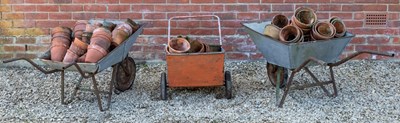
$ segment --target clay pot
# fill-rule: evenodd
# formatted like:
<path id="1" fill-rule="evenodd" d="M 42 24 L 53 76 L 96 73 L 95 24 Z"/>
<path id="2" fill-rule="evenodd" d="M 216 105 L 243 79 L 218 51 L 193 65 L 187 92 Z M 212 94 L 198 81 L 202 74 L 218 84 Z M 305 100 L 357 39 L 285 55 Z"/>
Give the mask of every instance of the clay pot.
<path id="1" fill-rule="evenodd" d="M 303 33 L 299 28 L 295 26 L 290 25 L 288 26 L 287 26 L 283 28 L 282 29 L 279 34 L 279 40 L 285 43 L 293 43 L 302 42 L 304 39 Z"/>
<path id="2" fill-rule="evenodd" d="M 275 15 L 272 19 L 271 24 L 272 24 L 280 28 L 282 28 L 288 25 L 289 24 L 289 20 L 285 15 L 279 14 L 277 15 Z"/>
<path id="3" fill-rule="evenodd" d="M 117 46 L 119 45 L 128 38 L 129 38 L 129 37 L 132 33 L 132 28 L 129 24 L 125 23 L 120 23 L 122 24 L 118 24 L 116 28 L 112 31 L 112 45 L 116 47 Z"/>
<path id="4" fill-rule="evenodd" d="M 294 14 L 291 19 L 292 23 L 292 25 L 295 25 L 301 29 L 302 29 L 303 33 L 307 35 L 309 34 L 311 29 L 313 25 L 317 23 L 317 16 L 313 9 L 305 7 L 300 7 L 296 9 Z"/>
<path id="5" fill-rule="evenodd" d="M 92 32 L 83 32 L 82 37 L 82 41 L 88 44 L 90 44 L 90 40 L 93 34 Z"/>
<path id="6" fill-rule="evenodd" d="M 102 24 L 102 27 L 109 30 L 109 31 L 113 31 L 116 26 L 117 25 L 113 23 L 108 21 L 104 21 Z"/>
<path id="7" fill-rule="evenodd" d="M 199 41 L 195 40 L 191 40 L 193 41 L 190 41 L 190 48 L 188 52 L 189 53 L 198 53 L 203 52 L 205 51 L 205 47 L 203 43 Z"/>
<path id="8" fill-rule="evenodd" d="M 77 62 L 85 62 L 86 54 L 86 52 L 84 55 L 80 56 L 77 60 Z"/>
<path id="9" fill-rule="evenodd" d="M 50 50 L 51 54 L 51 60 L 61 62 L 63 59 L 71 43 L 71 35 L 72 31 L 70 28 L 66 27 L 55 27 L 51 32 L 51 37 L 52 35 L 51 42 Z"/>
<path id="10" fill-rule="evenodd" d="M 111 32 L 107 29 L 100 27 L 102 28 L 98 28 L 93 31 L 93 35 L 90 40 L 90 44 L 88 47 L 87 54 L 85 60 L 85 62 L 95 63 L 96 62 L 106 55 L 108 53 L 107 51 L 111 44 L 111 40 L 112 40 L 111 36 Z"/>
<path id="11" fill-rule="evenodd" d="M 140 27 L 141 26 L 132 20 L 128 18 L 125 22 L 126 23 L 130 25 L 132 29 L 132 34 L 137 31 Z"/>
<path id="12" fill-rule="evenodd" d="M 82 39 L 82 35 L 86 28 L 86 26 L 88 23 L 88 22 L 84 20 L 80 20 L 76 22 L 73 30 L 73 34 L 74 38 L 77 38 L 81 40 Z"/>
<path id="13" fill-rule="evenodd" d="M 329 22 L 335 27 L 336 31 L 335 37 L 343 37 L 345 34 L 347 30 L 345 25 L 343 21 L 338 17 L 334 16 L 335 17 L 330 18 Z"/>
<path id="14" fill-rule="evenodd" d="M 332 38 L 335 36 L 336 32 L 335 28 L 331 23 L 327 22 L 318 22 L 317 24 L 313 26 L 312 31 L 312 33 L 311 33 L 314 40 L 324 40 Z"/>
<path id="15" fill-rule="evenodd" d="M 89 44 L 85 44 L 87 43 L 80 40 L 77 38 L 76 37 L 74 41 L 68 50 L 64 58 L 63 62 L 66 63 L 71 63 L 77 61 L 78 57 L 79 57 L 86 53 L 88 45 Z"/>
<path id="16" fill-rule="evenodd" d="M 278 41 L 279 37 L 279 33 L 281 29 L 280 27 L 279 29 L 279 27 L 272 24 L 267 24 L 265 27 L 263 34 L 268 36 L 274 39 L 277 39 Z"/>
<path id="17" fill-rule="evenodd" d="M 188 42 L 189 41 L 183 38 L 174 38 L 168 41 L 169 52 L 170 51 L 172 53 L 183 53 L 187 52 L 190 48 L 190 43 Z"/>

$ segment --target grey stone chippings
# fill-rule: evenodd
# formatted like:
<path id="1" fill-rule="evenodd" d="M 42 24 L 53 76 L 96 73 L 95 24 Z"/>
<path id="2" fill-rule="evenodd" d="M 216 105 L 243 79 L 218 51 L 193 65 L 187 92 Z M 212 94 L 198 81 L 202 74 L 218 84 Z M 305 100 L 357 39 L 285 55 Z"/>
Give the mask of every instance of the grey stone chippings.
<path id="1" fill-rule="evenodd" d="M 338 96 L 334 98 L 327 96 L 320 87 L 307 88 L 302 90 L 291 90 L 282 109 L 276 106 L 275 89 L 270 83 L 266 74 L 265 61 L 249 62 L 227 61 L 224 70 L 232 72 L 234 98 L 229 100 L 224 98 L 220 98 L 223 94 L 224 87 L 198 88 L 168 88 L 168 100 L 164 101 L 160 99 L 160 74 L 167 69 L 165 63 L 150 63 L 137 65 L 136 79 L 132 88 L 119 94 L 113 94 L 112 99 L 111 110 L 103 112 L 99 111 L 96 98 L 92 93 L 79 91 L 77 98 L 67 105 L 62 105 L 60 99 L 60 73 L 45 74 L 31 67 L 0 67 L 0 122 L 400 122 L 400 61 L 386 61 L 354 60 L 334 68 L 336 83 L 337 81 Z M 96 78 L 102 90 L 106 90 L 111 79 L 112 68 L 108 68 L 97 74 Z M 65 75 L 67 97 L 70 97 L 74 83 L 80 76 L 77 72 L 69 71 Z M 311 66 L 310 70 L 323 80 L 329 80 L 329 68 L 322 66 Z M 313 82 L 307 73 L 302 71 L 294 77 L 294 84 Z M 84 79 L 82 86 L 91 88 L 92 84 L 90 79 Z M 329 84 L 326 89 L 333 90 Z M 107 99 L 103 96 L 103 100 Z"/>

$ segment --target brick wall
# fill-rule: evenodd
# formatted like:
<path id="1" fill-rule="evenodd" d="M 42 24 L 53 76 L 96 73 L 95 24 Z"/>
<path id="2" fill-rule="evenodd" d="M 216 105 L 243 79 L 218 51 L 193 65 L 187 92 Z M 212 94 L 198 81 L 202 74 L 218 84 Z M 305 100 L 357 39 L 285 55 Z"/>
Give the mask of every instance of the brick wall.
<path id="1" fill-rule="evenodd" d="M 62 25 L 72 27 L 76 20 L 86 20 L 94 18 L 99 19 L 121 19 L 130 18 L 136 21 L 148 23 L 145 28 L 143 33 L 138 39 L 132 48 L 133 58 L 141 60 L 154 60 L 165 59 L 164 48 L 167 41 L 166 37 L 168 24 L 167 21 L 170 17 L 180 15 L 195 15 L 212 14 L 220 16 L 222 21 L 223 44 L 226 51 L 226 55 L 228 59 L 242 60 L 259 60 L 263 57 L 243 30 L 240 24 L 241 21 L 271 19 L 273 15 L 281 13 L 291 16 L 295 8 L 302 6 L 307 6 L 315 9 L 319 19 L 325 20 L 332 16 L 339 16 L 344 20 L 350 32 L 357 35 L 347 47 L 343 57 L 358 50 L 367 49 L 379 51 L 388 51 L 395 52 L 400 59 L 400 7 L 399 0 L 1 0 L 0 11 L 0 59 L 10 58 L 23 56 L 24 57 L 35 58 L 41 53 L 47 50 L 50 42 L 49 31 L 54 27 Z M 174 23 L 174 27 L 183 26 L 204 26 L 201 31 L 194 29 L 189 31 L 185 30 L 174 29 L 175 34 L 183 34 L 190 33 L 197 37 L 210 39 L 212 43 L 216 43 L 215 37 L 208 38 L 207 34 L 212 34 L 209 27 L 215 27 L 215 24 L 200 24 L 196 22 L 191 23 L 178 21 Z M 366 14 L 370 13 L 387 14 L 387 24 L 379 26 L 367 26 L 365 23 Z M 358 57 L 363 59 L 374 58 L 369 55 Z"/>

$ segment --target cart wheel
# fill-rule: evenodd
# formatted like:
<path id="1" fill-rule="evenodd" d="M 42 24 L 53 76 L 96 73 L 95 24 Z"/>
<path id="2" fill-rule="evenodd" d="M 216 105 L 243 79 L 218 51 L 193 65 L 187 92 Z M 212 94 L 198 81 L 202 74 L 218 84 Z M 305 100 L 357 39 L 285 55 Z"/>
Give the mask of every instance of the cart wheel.
<path id="1" fill-rule="evenodd" d="M 268 73 L 269 80 L 274 87 L 276 86 L 278 74 L 277 71 L 278 73 L 278 68 L 284 69 L 280 73 L 281 78 L 283 75 L 283 79 L 280 80 L 280 88 L 281 88 L 285 87 L 288 76 L 288 70 L 283 67 L 282 67 L 275 65 L 271 64 L 267 62 L 267 66 L 266 64 L 267 70 L 267 75 Z"/>
<path id="2" fill-rule="evenodd" d="M 232 84 L 231 75 L 230 71 L 226 71 L 225 74 L 225 95 L 227 99 L 231 99 L 232 97 L 232 90 L 233 86 Z"/>
<path id="3" fill-rule="evenodd" d="M 112 77 L 115 79 L 114 84 L 114 85 L 117 90 L 122 92 L 126 90 L 130 89 L 134 82 L 136 74 L 136 65 L 134 60 L 130 57 L 126 57 L 123 61 L 117 64 L 116 65 L 113 71 L 115 76 L 116 77 Z"/>
<path id="4" fill-rule="evenodd" d="M 163 100 L 167 100 L 167 87 L 166 74 L 164 71 L 161 75 L 161 82 L 160 84 L 161 88 L 160 86 L 161 90 L 160 88 L 161 92 L 161 99 Z"/>

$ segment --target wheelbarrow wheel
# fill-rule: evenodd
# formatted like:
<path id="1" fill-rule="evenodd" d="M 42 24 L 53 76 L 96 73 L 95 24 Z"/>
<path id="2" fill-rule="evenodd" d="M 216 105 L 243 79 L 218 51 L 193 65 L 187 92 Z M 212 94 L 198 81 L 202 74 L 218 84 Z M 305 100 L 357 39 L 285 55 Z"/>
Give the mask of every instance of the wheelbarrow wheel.
<path id="1" fill-rule="evenodd" d="M 232 84 L 231 75 L 230 71 L 225 71 L 225 96 L 227 99 L 231 99 L 232 97 L 232 90 L 233 86 Z"/>
<path id="2" fill-rule="evenodd" d="M 164 71 L 161 75 L 161 80 L 160 84 L 161 88 L 160 86 L 161 94 L 162 95 L 160 95 L 162 100 L 167 100 L 167 87 L 166 74 Z"/>
<path id="3" fill-rule="evenodd" d="M 113 71 L 114 72 L 116 72 L 112 74 L 116 77 L 112 77 L 115 79 L 114 82 L 115 89 L 122 92 L 127 90 L 130 89 L 134 82 L 136 74 L 136 65 L 134 60 L 130 57 L 126 57 L 124 60 L 117 64 L 116 65 Z"/>
<path id="4" fill-rule="evenodd" d="M 285 87 L 287 81 L 288 75 L 288 70 L 286 68 L 275 65 L 267 62 L 266 69 L 267 67 L 267 73 L 269 80 L 274 87 L 276 87 L 277 79 L 279 73 L 281 75 L 279 76 L 284 78 L 282 79 L 280 79 L 280 86 L 278 87 L 282 88 Z M 281 71 L 282 72 L 278 73 L 278 69 L 281 69 Z"/>

